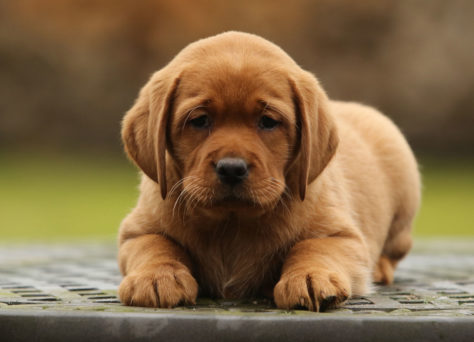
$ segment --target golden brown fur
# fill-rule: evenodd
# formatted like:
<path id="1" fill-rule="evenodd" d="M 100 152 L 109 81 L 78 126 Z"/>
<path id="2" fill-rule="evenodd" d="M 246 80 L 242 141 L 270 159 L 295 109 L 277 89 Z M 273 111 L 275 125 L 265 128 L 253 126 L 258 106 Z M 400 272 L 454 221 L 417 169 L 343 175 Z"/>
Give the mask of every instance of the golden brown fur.
<path id="1" fill-rule="evenodd" d="M 119 289 L 120 300 L 129 305 L 165 307 L 194 303 L 199 289 L 204 295 L 233 298 L 262 294 L 273 296 L 277 307 L 284 308 L 303 306 L 313 311 L 337 305 L 352 295 L 363 295 L 369 290 L 371 281 L 390 283 L 397 263 L 411 248 L 410 226 L 419 205 L 420 187 L 416 162 L 406 141 L 390 120 L 372 108 L 357 104 L 330 101 L 314 77 L 302 69 L 277 46 L 257 36 L 235 32 L 229 32 L 193 43 L 180 52 L 168 65 L 153 75 L 124 119 L 122 134 L 127 154 L 144 172 L 138 204 L 123 222 L 120 231 L 119 264 L 124 277 Z M 231 188 L 220 183 L 215 170 L 219 159 L 238 156 L 249 165 L 248 178 L 241 184 Z M 263 115 L 281 122 L 272 130 L 260 125 Z M 201 117 L 211 120 L 208 127 L 195 127 L 194 120 Z"/>

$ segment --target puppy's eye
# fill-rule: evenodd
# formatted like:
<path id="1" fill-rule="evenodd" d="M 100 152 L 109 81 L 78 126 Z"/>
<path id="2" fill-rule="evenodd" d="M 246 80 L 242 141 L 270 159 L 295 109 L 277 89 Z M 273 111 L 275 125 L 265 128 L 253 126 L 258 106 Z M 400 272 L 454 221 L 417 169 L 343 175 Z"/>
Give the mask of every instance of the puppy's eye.
<path id="1" fill-rule="evenodd" d="M 281 122 L 274 119 L 268 116 L 265 115 L 261 117 L 261 118 L 258 125 L 260 129 L 267 130 L 271 130 L 277 127 Z"/>
<path id="2" fill-rule="evenodd" d="M 194 128 L 203 129 L 208 128 L 210 125 L 210 120 L 208 115 L 202 115 L 198 117 L 191 120 L 189 120 L 189 122 Z"/>

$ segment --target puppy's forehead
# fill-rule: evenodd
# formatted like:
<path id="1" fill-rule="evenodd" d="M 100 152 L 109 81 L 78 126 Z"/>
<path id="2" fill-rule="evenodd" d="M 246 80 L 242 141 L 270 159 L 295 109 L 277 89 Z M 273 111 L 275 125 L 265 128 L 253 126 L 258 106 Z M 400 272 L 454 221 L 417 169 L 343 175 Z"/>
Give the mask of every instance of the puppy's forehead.
<path id="1" fill-rule="evenodd" d="M 249 64 L 239 65 L 220 61 L 215 63 L 202 63 L 187 69 L 181 74 L 180 93 L 183 98 L 199 98 L 212 100 L 215 104 L 225 104 L 228 106 L 236 106 L 243 103 L 263 101 L 280 101 L 284 102 L 291 100 L 290 87 L 288 79 L 286 75 L 278 70 L 264 65 Z"/>
<path id="2" fill-rule="evenodd" d="M 237 32 L 228 32 L 193 43 L 184 49 L 170 64 L 181 74 L 178 95 L 178 102 L 188 102 L 194 99 L 199 100 L 211 100 L 213 104 L 235 108 L 245 105 L 251 106 L 260 101 L 286 105 L 292 102 L 291 88 L 289 81 L 291 72 L 299 66 L 282 50 L 272 43 L 260 37 L 249 34 Z"/>

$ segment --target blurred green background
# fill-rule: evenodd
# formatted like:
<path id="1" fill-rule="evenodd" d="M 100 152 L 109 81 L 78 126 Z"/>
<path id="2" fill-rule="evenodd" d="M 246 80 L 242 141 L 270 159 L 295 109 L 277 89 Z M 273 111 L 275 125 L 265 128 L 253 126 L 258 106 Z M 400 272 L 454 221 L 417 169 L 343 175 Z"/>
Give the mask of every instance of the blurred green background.
<path id="1" fill-rule="evenodd" d="M 423 178 L 423 204 L 415 226 L 415 234 L 421 236 L 474 235 L 474 72 L 472 34 L 474 30 L 474 2 L 459 0 L 394 1 L 372 0 L 363 1 L 339 0 L 252 1 L 184 0 L 180 1 L 146 0 L 135 2 L 120 0 L 32 0 L 28 1 L 0 1 L 0 240 L 43 240 L 91 237 L 97 238 L 114 236 L 122 219 L 134 206 L 137 196 L 138 177 L 136 169 L 124 158 L 119 138 L 120 120 L 151 73 L 161 67 L 183 47 L 194 40 L 232 29 L 256 33 L 277 43 L 305 68 L 315 72 L 331 98 L 357 101 L 374 105 L 393 119 L 403 130 L 419 159 Z"/>

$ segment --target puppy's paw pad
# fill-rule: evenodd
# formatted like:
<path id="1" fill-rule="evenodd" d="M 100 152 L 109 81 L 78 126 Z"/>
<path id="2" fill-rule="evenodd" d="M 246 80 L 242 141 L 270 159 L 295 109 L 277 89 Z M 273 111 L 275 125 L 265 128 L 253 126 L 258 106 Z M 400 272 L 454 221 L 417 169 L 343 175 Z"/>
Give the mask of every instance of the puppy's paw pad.
<path id="1" fill-rule="evenodd" d="M 154 267 L 136 271 L 131 273 L 123 278 L 118 290 L 119 297 L 124 304 L 134 306 L 169 308 L 182 304 L 193 305 L 196 299 L 198 290 L 198 286 L 196 281 L 185 267 L 168 264 L 163 264 Z"/>
<path id="2" fill-rule="evenodd" d="M 323 311 L 329 308 L 335 307 L 346 301 L 351 296 L 350 283 L 345 276 L 336 274 L 327 274 L 320 272 L 314 271 L 312 272 L 294 272 L 283 275 L 275 287 L 274 292 L 274 297 L 276 305 L 280 308 L 285 309 L 289 309 L 297 307 L 303 307 L 313 311 Z"/>

